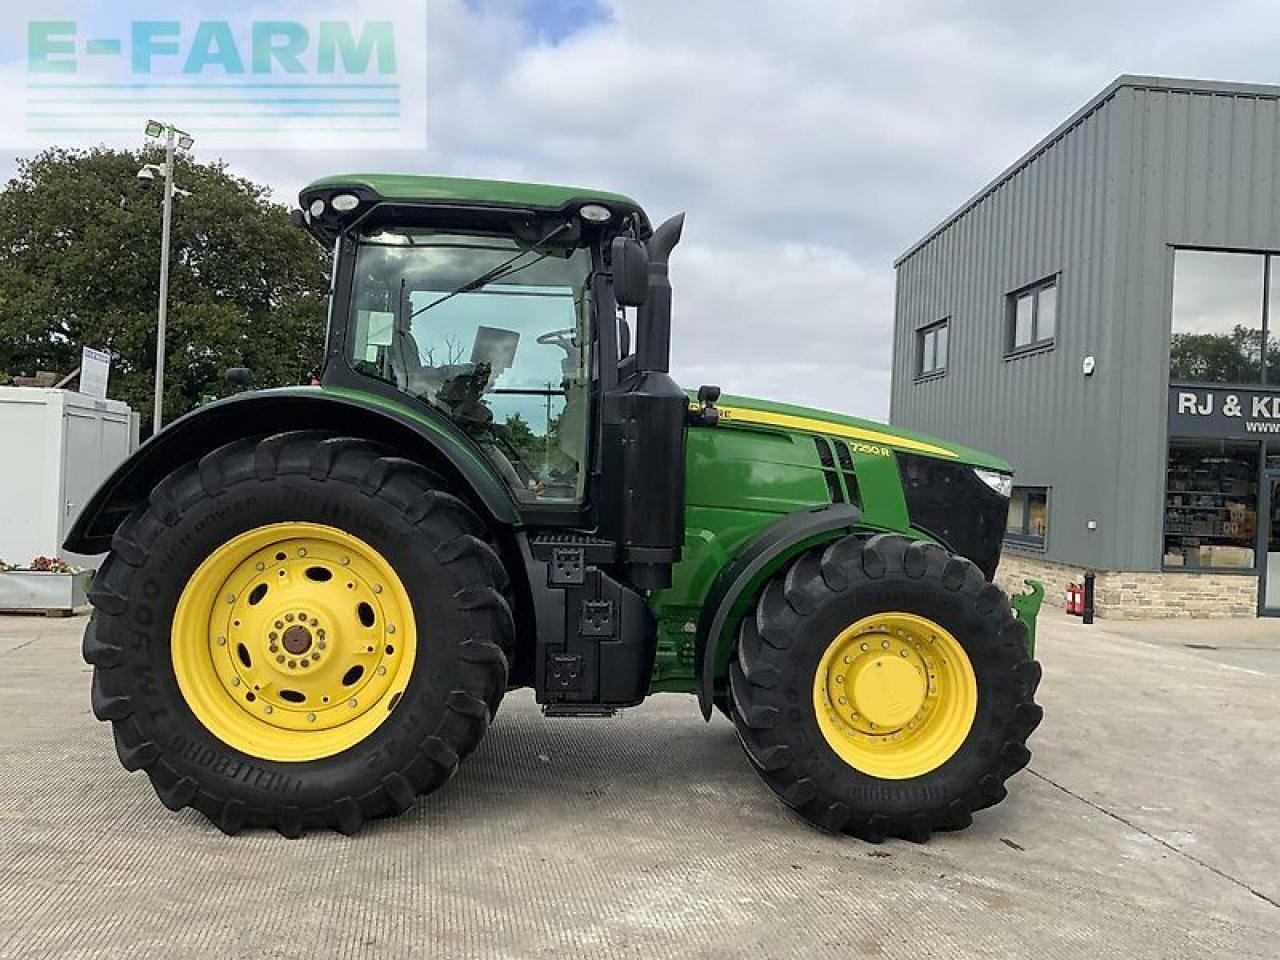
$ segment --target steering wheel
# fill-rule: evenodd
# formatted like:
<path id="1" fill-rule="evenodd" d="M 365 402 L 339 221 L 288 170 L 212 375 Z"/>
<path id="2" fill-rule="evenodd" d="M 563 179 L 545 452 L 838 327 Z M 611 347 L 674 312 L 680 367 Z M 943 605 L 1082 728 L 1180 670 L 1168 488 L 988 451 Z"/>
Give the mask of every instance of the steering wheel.
<path id="1" fill-rule="evenodd" d="M 557 346 L 569 353 L 576 350 L 576 328 L 568 328 L 549 332 L 537 337 L 536 342 L 540 345 Z"/>

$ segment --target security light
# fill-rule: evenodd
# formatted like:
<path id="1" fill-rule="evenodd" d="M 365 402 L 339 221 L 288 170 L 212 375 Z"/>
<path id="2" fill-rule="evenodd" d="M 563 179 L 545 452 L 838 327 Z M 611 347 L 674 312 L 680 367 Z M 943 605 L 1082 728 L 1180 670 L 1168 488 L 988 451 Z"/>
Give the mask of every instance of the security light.
<path id="1" fill-rule="evenodd" d="M 151 120 L 146 123 L 145 132 L 148 137 L 157 138 L 163 135 L 165 129 L 164 124 L 158 121 Z"/>
<path id="2" fill-rule="evenodd" d="M 194 145 L 194 138 L 188 134 L 183 134 L 179 136 L 177 143 L 180 148 L 184 150 L 190 150 Z"/>

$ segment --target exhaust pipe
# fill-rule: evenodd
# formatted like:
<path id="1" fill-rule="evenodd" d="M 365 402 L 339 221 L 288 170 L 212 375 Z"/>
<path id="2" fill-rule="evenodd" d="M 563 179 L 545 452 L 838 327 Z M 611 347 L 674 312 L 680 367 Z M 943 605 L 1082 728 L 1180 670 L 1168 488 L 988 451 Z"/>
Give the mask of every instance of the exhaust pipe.
<path id="1" fill-rule="evenodd" d="M 649 263 L 649 291 L 647 300 L 640 309 L 637 320 L 637 336 L 636 369 L 642 371 L 669 372 L 672 310 L 672 289 L 669 278 L 668 264 L 672 252 L 681 239 L 685 216 L 682 212 L 670 218 L 656 229 L 646 244 Z"/>

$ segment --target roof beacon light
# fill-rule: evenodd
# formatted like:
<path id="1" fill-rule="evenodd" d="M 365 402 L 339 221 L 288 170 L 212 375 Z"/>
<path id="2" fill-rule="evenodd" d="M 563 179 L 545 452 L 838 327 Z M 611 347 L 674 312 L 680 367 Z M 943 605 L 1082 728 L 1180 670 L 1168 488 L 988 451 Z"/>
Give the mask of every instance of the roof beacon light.
<path id="1" fill-rule="evenodd" d="M 586 204 L 580 208 L 579 213 L 584 220 L 594 223 L 604 223 L 609 221 L 612 217 L 612 213 L 607 207 L 597 204 Z"/>
<path id="2" fill-rule="evenodd" d="M 360 202 L 359 198 L 353 194 L 340 194 L 332 198 L 331 203 L 334 210 L 340 213 L 347 213 L 353 211 L 359 206 Z"/>
<path id="3" fill-rule="evenodd" d="M 324 215 L 326 208 L 326 202 L 322 199 L 316 199 L 311 204 L 309 210 L 310 213 L 313 218 L 319 218 Z"/>

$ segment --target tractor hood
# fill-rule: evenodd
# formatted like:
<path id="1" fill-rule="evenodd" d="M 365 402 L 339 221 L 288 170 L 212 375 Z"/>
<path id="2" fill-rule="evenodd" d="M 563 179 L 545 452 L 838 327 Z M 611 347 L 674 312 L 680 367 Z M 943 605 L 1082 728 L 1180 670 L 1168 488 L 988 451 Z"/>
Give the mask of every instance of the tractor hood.
<path id="1" fill-rule="evenodd" d="M 722 426 L 761 426 L 812 434 L 820 434 L 887 447 L 891 449 L 1011 474 L 1014 470 L 1007 462 L 989 454 L 930 436 L 875 422 L 827 411 L 758 399 L 725 394 L 717 402 Z"/>

